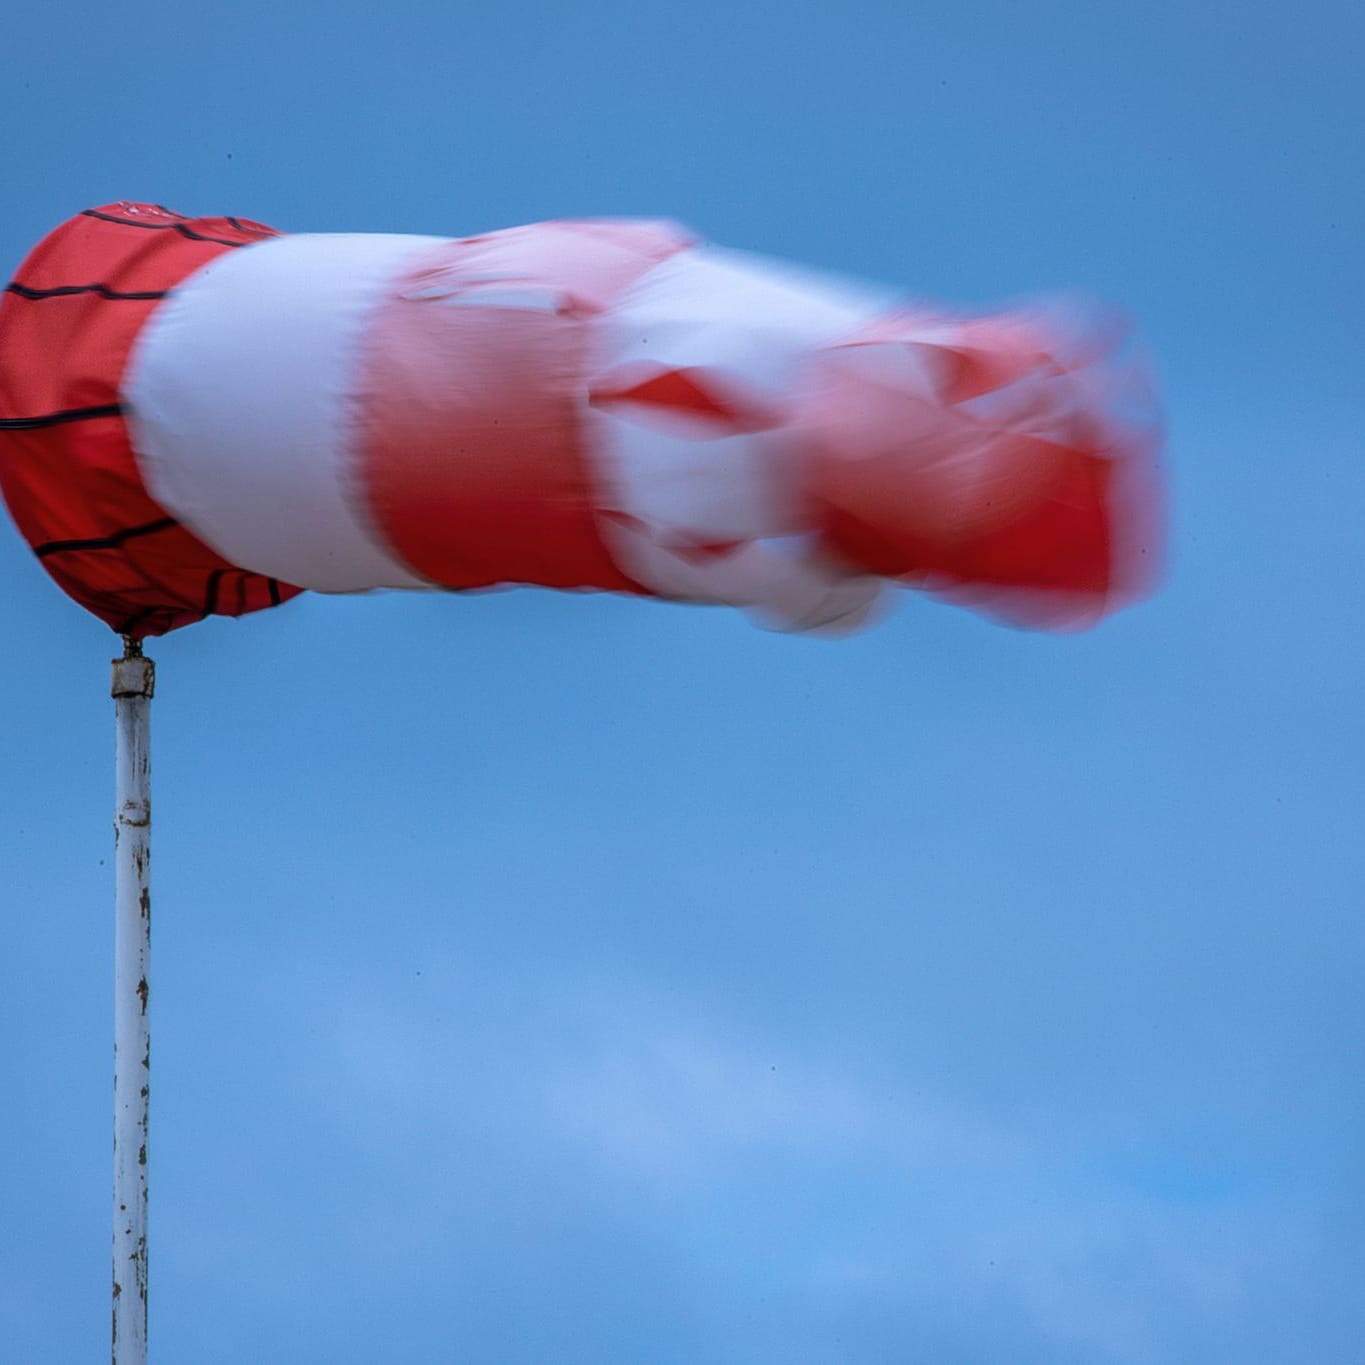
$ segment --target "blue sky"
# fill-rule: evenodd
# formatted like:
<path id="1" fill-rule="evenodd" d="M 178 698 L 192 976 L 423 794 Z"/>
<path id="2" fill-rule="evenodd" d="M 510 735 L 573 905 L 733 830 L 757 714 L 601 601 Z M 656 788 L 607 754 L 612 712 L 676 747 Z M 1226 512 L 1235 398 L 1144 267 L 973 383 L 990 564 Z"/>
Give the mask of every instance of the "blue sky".
<path id="1" fill-rule="evenodd" d="M 65 215 L 119 197 L 250 216 L 286 229 L 463 233 L 556 215 L 666 214 L 716 239 L 970 304 L 1075 287 L 1130 312 L 1159 368 L 1170 422 L 1171 568 L 1160 595 L 1084 637 L 1029 637 L 909 596 L 879 631 L 837 645 L 765 634 L 730 612 L 538 593 L 303 600 L 240 622 L 211 621 L 156 644 L 152 1352 L 159 1362 L 669 1365 L 1157 1365 L 1357 1362 L 1365 1333 L 1365 1083 L 1362 538 L 1363 18 L 1347 4 L 731 4 L 662 9 L 623 4 L 106 6 L 52 0 L 4 20 L 5 269 Z M 0 1358 L 26 1365 L 97 1359 L 107 1337 L 113 636 L 66 602 L 10 532 L 0 536 L 0 630 L 9 644 L 0 825 L 7 947 L 1 963 Z"/>

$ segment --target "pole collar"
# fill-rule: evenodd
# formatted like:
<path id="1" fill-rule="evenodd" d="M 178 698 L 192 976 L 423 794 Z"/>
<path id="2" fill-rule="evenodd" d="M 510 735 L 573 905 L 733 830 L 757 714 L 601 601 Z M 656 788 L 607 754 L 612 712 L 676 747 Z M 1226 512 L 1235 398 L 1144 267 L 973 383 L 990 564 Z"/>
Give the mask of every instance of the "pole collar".
<path id="1" fill-rule="evenodd" d="M 126 657 L 112 661 L 112 678 L 111 695 L 115 698 L 141 697 L 150 699 L 153 695 L 155 674 L 154 663 L 151 659 L 143 657 Z"/>

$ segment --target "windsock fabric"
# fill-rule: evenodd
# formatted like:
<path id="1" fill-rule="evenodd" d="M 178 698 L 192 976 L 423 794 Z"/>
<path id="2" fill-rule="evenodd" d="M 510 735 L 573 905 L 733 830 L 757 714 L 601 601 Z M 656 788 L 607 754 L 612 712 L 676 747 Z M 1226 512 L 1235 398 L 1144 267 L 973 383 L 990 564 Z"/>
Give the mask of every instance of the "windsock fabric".
<path id="1" fill-rule="evenodd" d="M 1068 626 L 1094 619 L 1139 588 L 1153 552 L 1152 441 L 1123 405 L 1133 386 L 1112 340 L 1023 315 L 974 321 L 894 307 L 886 294 L 702 243 L 669 222 L 557 221 L 464 238 L 361 234 L 281 234 L 239 219 L 187 219 L 155 206 L 126 203 L 87 212 L 56 231 L 27 260 L 0 307 L 0 485 L 19 526 L 59 584 L 118 631 L 152 636 L 212 613 L 241 614 L 307 589 L 340 594 L 382 588 L 463 590 L 509 584 L 609 591 L 743 607 L 765 624 L 796 631 L 845 632 L 870 618 L 892 579 L 914 584 L 1028 625 Z"/>

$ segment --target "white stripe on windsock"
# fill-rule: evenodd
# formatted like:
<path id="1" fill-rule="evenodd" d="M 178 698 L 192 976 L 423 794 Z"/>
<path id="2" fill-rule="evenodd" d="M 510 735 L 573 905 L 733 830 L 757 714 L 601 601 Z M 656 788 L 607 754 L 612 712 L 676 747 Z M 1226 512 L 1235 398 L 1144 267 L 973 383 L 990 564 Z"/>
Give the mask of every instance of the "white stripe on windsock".
<path id="1" fill-rule="evenodd" d="M 132 438 L 144 479 L 153 497 L 222 556 L 240 567 L 325 593 L 429 586 L 380 543 L 355 492 L 350 421 L 360 348 L 366 328 L 394 280 L 444 238 L 377 234 L 300 234 L 274 238 L 221 255 L 187 279 L 151 317 L 136 342 L 124 385 Z"/>
<path id="2" fill-rule="evenodd" d="M 626 517 L 604 522 L 603 536 L 622 569 L 652 591 L 670 597 L 747 606 L 766 624 L 790 630 L 852 629 L 864 622 L 881 594 L 881 582 L 831 565 L 805 536 L 801 508 L 794 502 L 801 481 L 789 462 L 800 456 L 785 429 L 802 368 L 815 350 L 848 335 L 888 308 L 888 295 L 734 251 L 702 246 L 673 256 L 638 278 L 594 324 L 593 387 L 619 388 L 654 372 L 684 370 L 752 416 L 737 431 L 711 417 L 616 400 L 593 408 L 588 428 L 605 504 Z M 741 542 L 732 552 L 706 556 L 695 548 Z"/>
<path id="3" fill-rule="evenodd" d="M 888 290 L 834 278 L 790 264 L 736 250 L 707 245 L 680 252 L 648 270 L 625 289 L 598 323 L 598 364 L 603 367 L 646 358 L 671 368 L 707 367 L 733 371 L 761 394 L 785 397 L 803 359 L 811 350 L 838 340 L 893 307 L 899 297 Z"/>

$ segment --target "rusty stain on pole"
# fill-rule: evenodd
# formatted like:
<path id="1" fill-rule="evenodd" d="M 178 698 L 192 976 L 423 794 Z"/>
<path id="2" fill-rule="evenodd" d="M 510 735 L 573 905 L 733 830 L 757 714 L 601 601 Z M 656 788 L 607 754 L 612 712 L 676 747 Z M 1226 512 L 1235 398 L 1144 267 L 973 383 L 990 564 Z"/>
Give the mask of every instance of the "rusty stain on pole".
<path id="1" fill-rule="evenodd" d="M 112 1365 L 145 1365 L 147 1329 L 147 1147 L 150 1053 L 148 1011 L 150 968 L 150 707 L 154 686 L 154 663 L 143 656 L 139 642 L 124 636 L 124 657 L 113 661 L 112 691 L 116 714 L 115 887 L 116 902 L 115 949 L 114 1154 Z"/>

